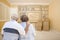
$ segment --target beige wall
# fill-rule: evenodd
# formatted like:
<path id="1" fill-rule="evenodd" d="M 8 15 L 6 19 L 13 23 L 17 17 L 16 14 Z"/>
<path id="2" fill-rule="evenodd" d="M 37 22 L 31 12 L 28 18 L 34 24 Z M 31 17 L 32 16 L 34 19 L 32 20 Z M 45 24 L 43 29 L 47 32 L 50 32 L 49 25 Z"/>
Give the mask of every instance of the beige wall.
<path id="1" fill-rule="evenodd" d="M 2 3 L 0 3 L 0 21 L 2 21 L 2 20 L 6 21 L 10 20 L 10 15 L 9 10 L 10 8 Z"/>
<path id="2" fill-rule="evenodd" d="M 3 27 L 3 25 L 5 22 L 6 21 L 10 20 L 9 13 L 9 8 L 4 5 L 1 3 L 0 6 L 0 32 L 2 27 Z"/>
<path id="3" fill-rule="evenodd" d="M 10 2 L 9 4 L 7 0 L 0 0 L 0 32 L 3 25 L 5 22 L 6 21 L 10 20 L 9 19 L 9 12 Z"/>
<path id="4" fill-rule="evenodd" d="M 1 2 L 10 7 L 11 6 L 9 2 L 6 0 L 0 0 L 0 2 Z"/>
<path id="5" fill-rule="evenodd" d="M 52 26 L 51 24 L 51 28 L 55 30 L 60 31 L 60 0 L 53 0 L 49 7 L 49 16 Z"/>

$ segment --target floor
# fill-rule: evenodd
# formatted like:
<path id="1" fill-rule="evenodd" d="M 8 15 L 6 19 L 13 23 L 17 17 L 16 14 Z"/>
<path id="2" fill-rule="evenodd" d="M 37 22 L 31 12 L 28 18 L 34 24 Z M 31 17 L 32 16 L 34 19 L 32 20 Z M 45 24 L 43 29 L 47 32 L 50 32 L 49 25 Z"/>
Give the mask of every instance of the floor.
<path id="1" fill-rule="evenodd" d="M 60 40 L 60 32 L 52 31 L 41 31 L 39 32 L 40 31 L 36 32 L 37 36 L 36 34 L 36 40 Z"/>
<path id="2" fill-rule="evenodd" d="M 60 32 L 52 31 L 37 31 L 36 34 L 35 40 L 60 40 Z M 1 34 L 0 36 L 0 40 L 2 40 Z"/>

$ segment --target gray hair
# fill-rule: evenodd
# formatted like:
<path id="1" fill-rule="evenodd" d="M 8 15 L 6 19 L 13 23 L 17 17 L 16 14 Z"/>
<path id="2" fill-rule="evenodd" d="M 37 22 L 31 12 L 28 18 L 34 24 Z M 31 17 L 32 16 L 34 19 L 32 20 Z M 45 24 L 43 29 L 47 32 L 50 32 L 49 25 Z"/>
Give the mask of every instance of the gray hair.
<path id="1" fill-rule="evenodd" d="M 11 17 L 12 20 L 17 20 L 18 18 L 18 14 L 12 14 Z"/>

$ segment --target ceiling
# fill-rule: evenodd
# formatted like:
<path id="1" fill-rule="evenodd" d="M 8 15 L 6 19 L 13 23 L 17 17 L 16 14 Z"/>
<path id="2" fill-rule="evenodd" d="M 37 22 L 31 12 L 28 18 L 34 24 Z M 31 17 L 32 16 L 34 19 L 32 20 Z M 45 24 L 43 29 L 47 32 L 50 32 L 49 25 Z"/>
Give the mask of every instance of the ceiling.
<path id="1" fill-rule="evenodd" d="M 8 2 L 11 2 L 9 3 L 18 5 L 21 4 L 19 5 L 24 4 L 50 4 L 51 2 L 51 0 L 8 0 Z"/>

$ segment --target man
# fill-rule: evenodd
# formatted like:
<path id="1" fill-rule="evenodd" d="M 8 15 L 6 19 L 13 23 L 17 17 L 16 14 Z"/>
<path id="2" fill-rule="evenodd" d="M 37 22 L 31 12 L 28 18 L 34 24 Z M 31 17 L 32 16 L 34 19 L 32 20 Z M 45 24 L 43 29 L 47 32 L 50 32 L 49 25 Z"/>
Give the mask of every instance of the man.
<path id="1" fill-rule="evenodd" d="M 3 40 L 19 40 L 17 39 L 21 36 L 25 36 L 25 32 L 22 26 L 18 23 L 17 24 L 18 16 L 17 14 L 12 14 L 11 19 L 11 20 L 5 23 L 2 29 Z"/>
<path id="2" fill-rule="evenodd" d="M 23 22 L 20 23 L 25 30 L 26 32 L 26 36 L 25 37 L 21 37 L 21 40 L 34 40 L 34 38 L 36 34 L 35 35 L 35 30 L 34 26 L 30 23 L 29 22 L 28 23 L 29 19 L 26 15 L 22 15 L 21 17 L 21 21 Z"/>

